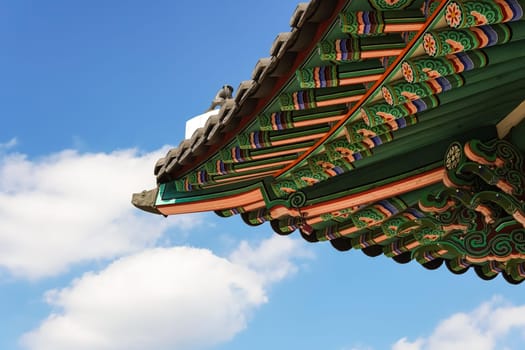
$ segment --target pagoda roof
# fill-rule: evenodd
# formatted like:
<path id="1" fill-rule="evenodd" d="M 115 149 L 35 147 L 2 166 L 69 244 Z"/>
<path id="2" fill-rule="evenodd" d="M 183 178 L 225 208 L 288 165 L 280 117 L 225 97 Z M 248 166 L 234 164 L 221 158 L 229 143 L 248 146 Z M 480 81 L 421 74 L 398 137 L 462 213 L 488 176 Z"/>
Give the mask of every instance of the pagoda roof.
<path id="1" fill-rule="evenodd" d="M 501 273 L 511 284 L 525 280 L 525 212 L 524 201 L 525 103 L 525 23 L 522 19 L 525 2 L 521 0 L 444 1 L 398 0 L 347 1 L 343 0 L 312 1 L 298 5 L 290 21 L 291 31 L 278 35 L 270 50 L 270 56 L 257 61 L 250 80 L 240 83 L 234 98 L 230 99 L 193 134 L 156 163 L 154 170 L 158 187 L 132 196 L 134 205 L 144 210 L 163 215 L 210 211 L 225 217 L 239 214 L 248 225 L 258 225 L 268 221 L 278 234 L 289 234 L 296 230 L 309 242 L 329 241 L 338 250 L 359 249 L 371 256 L 383 254 L 403 263 L 414 260 L 433 270 L 444 262 L 453 273 L 462 273 L 472 267 L 481 278 L 490 279 Z M 483 250 L 475 243 L 483 240 Z"/>

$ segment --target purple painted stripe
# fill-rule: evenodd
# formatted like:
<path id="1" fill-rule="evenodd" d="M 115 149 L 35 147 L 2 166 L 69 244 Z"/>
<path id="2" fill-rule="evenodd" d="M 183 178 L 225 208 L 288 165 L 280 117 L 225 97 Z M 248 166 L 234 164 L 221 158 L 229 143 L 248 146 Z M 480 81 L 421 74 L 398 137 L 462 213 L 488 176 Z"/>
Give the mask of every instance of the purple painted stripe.
<path id="1" fill-rule="evenodd" d="M 304 94 L 303 92 L 298 92 L 296 93 L 298 102 L 299 109 L 305 109 Z"/>
<path id="2" fill-rule="evenodd" d="M 523 10 L 518 1 L 514 0 L 507 0 L 506 2 L 511 9 L 513 13 L 513 15 L 510 21 L 514 21 L 519 19 L 522 18 L 523 14 Z"/>
<path id="3" fill-rule="evenodd" d="M 417 99 L 410 102 L 412 102 L 412 103 L 416 108 L 418 112 L 425 111 L 428 107 L 426 103 L 421 99 Z"/>
<path id="4" fill-rule="evenodd" d="M 359 242 L 362 247 L 365 248 L 370 246 L 370 245 L 365 239 L 364 235 L 361 235 L 359 238 Z"/>
<path id="5" fill-rule="evenodd" d="M 380 203 L 379 204 L 385 208 L 392 214 L 396 214 L 400 211 L 398 209 L 387 200 L 382 200 L 378 202 Z"/>
<path id="6" fill-rule="evenodd" d="M 325 69 L 327 68 L 321 67 L 319 69 L 319 81 L 320 87 L 326 87 L 327 84 L 326 81 Z"/>
<path id="7" fill-rule="evenodd" d="M 346 39 L 342 39 L 341 41 L 340 39 L 340 51 L 342 55 L 342 60 L 347 60 L 348 58 L 347 40 Z"/>
<path id="8" fill-rule="evenodd" d="M 240 147 L 236 147 L 232 149 L 232 154 L 234 161 L 238 162 L 242 162 L 242 158 L 240 152 Z"/>
<path id="9" fill-rule="evenodd" d="M 398 241 L 394 241 L 396 242 L 391 243 L 391 248 L 394 253 L 397 253 L 394 255 L 399 255 L 403 253 L 398 246 Z"/>
<path id="10" fill-rule="evenodd" d="M 397 123 L 398 128 L 405 128 L 407 124 L 406 125 L 406 120 L 404 118 L 400 118 L 396 120 L 395 119 L 396 125 Z"/>
<path id="11" fill-rule="evenodd" d="M 488 40 L 488 44 L 485 46 L 492 46 L 498 43 L 498 34 L 490 25 L 486 25 L 484 26 L 480 26 L 479 28 L 486 36 Z"/>
<path id="12" fill-rule="evenodd" d="M 418 218 L 421 218 L 425 216 L 425 214 L 424 214 L 418 210 L 414 208 L 407 208 L 409 209 L 405 210 L 414 216 Z"/>
<path id="13" fill-rule="evenodd" d="M 371 24 L 370 16 L 370 12 L 362 12 L 362 14 L 361 18 L 365 26 L 364 29 L 364 33 L 367 34 L 371 32 L 372 25 Z"/>
<path id="14" fill-rule="evenodd" d="M 464 71 L 468 71 L 473 69 L 474 68 L 474 64 L 469 55 L 463 52 L 461 52 L 456 54 L 457 59 L 462 63 L 464 67 Z"/>
<path id="15" fill-rule="evenodd" d="M 435 79 L 437 83 L 441 86 L 443 92 L 446 91 L 448 91 L 452 89 L 452 86 L 448 79 L 447 79 L 444 77 L 439 77 Z"/>
<path id="16" fill-rule="evenodd" d="M 277 128 L 278 130 L 282 130 L 286 128 L 282 125 L 284 124 L 283 119 L 283 114 L 279 112 L 276 116 L 276 120 Z"/>

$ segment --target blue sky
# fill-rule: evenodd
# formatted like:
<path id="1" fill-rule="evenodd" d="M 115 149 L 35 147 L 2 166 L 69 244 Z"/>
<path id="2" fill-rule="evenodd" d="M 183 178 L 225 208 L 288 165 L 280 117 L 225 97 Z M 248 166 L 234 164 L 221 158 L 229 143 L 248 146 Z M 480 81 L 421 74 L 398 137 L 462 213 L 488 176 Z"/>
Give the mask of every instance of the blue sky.
<path id="1" fill-rule="evenodd" d="M 370 258 L 357 251 L 338 253 L 328 244 L 306 244 L 295 234 L 285 238 L 274 235 L 268 224 L 251 229 L 238 218 L 221 219 L 210 213 L 164 218 L 145 214 L 130 206 L 131 193 L 154 187 L 153 164 L 172 145 L 177 145 L 183 138 L 185 121 L 206 109 L 219 87 L 226 83 L 235 86 L 249 78 L 257 60 L 266 56 L 277 33 L 289 30 L 288 21 L 297 3 L 289 0 L 243 1 L 49 1 L 0 0 L 0 113 L 2 120 L 0 139 L 0 349 L 247 349 L 288 348 L 345 350 L 522 349 L 525 331 L 525 299 L 522 286 L 510 286 L 501 278 L 485 283 L 471 271 L 458 277 L 443 269 L 429 272 L 417 264 L 400 265 L 384 257 Z"/>

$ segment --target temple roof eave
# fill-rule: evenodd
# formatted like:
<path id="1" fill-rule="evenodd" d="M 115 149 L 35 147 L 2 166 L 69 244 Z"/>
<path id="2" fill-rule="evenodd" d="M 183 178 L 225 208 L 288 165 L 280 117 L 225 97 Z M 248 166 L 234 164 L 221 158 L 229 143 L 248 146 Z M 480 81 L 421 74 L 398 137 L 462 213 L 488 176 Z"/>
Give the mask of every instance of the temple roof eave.
<path id="1" fill-rule="evenodd" d="M 316 1 L 300 6 L 291 21 L 292 32 L 279 35 L 272 47 L 272 57 L 258 62 L 251 81 L 241 83 L 236 99 L 227 101 L 216 118 L 157 163 L 155 171 L 159 185 L 156 200 L 152 201 L 153 190 L 144 195 L 134 195 L 133 202 L 138 208 L 166 215 L 213 210 L 221 216 L 240 215 L 248 225 L 258 225 L 267 220 L 278 234 L 288 234 L 297 229 L 308 242 L 328 241 L 338 250 L 359 249 L 370 255 L 384 254 L 403 264 L 414 259 L 431 270 L 444 262 L 453 273 L 464 273 L 471 265 L 482 279 L 491 279 L 500 273 L 512 284 L 525 280 L 525 254 L 513 241 L 508 243 L 513 249 L 508 257 L 496 252 L 477 253 L 464 241 L 479 233 L 492 245 L 500 238 L 518 237 L 525 224 L 522 189 L 523 185 L 523 108 L 518 106 L 523 100 L 525 73 L 521 68 L 525 51 L 525 23 L 522 19 L 524 0 L 484 0 L 483 14 L 473 0 L 423 1 L 423 16 L 413 7 L 403 11 L 399 9 L 422 2 L 418 0 L 371 0 L 367 2 L 333 1 L 329 6 Z M 314 37 L 312 46 L 297 38 L 307 32 Z M 326 9 L 337 3 L 337 12 Z M 354 8 L 365 4 L 378 8 Z M 332 25 L 339 10 L 339 22 Z"/>

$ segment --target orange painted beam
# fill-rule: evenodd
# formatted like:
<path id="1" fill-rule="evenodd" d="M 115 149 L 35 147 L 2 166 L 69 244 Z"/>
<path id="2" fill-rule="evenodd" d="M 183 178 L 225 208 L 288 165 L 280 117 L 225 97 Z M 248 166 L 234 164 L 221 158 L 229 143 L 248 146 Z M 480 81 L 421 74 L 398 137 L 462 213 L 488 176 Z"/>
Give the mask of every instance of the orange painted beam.
<path id="1" fill-rule="evenodd" d="M 168 215 L 181 214 L 207 211 L 231 209 L 231 208 L 240 207 L 264 200 L 261 190 L 258 188 L 241 194 L 233 195 L 214 199 L 210 199 L 188 203 L 186 203 L 162 205 L 157 206 L 157 208 L 161 214 Z"/>
<path id="2" fill-rule="evenodd" d="M 370 204 L 385 199 L 435 184 L 441 182 L 444 176 L 445 169 L 442 167 L 429 171 L 394 182 L 383 185 L 376 188 L 317 204 L 301 208 L 302 215 L 313 223 L 318 222 L 316 218 L 320 215 L 333 212 L 352 207 Z M 288 209 L 280 205 L 270 209 L 271 217 L 276 218 L 286 215 L 298 216 L 298 211 L 294 209 Z"/>

